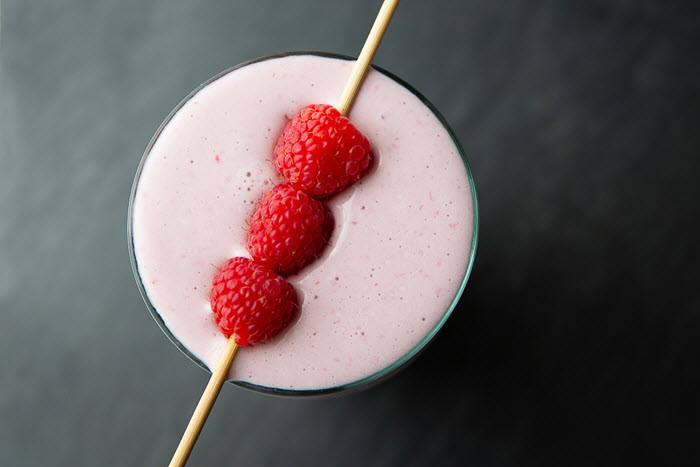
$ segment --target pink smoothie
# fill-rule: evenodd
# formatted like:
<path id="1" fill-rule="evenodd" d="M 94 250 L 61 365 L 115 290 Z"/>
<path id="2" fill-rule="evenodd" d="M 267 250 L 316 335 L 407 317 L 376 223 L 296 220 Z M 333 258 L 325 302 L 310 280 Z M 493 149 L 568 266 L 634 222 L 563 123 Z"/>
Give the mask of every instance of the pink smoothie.
<path id="1" fill-rule="evenodd" d="M 302 306 L 299 320 L 273 342 L 241 350 L 233 365 L 230 379 L 278 389 L 293 390 L 330 388 L 360 380 L 388 367 L 417 346 L 440 322 L 460 289 L 468 266 L 473 235 L 473 201 L 467 172 L 457 147 L 440 121 L 418 97 L 384 74 L 371 70 L 349 116 L 371 142 L 377 161 L 368 176 L 328 202 L 337 224 L 323 256 L 289 280 L 299 293 Z M 280 180 L 270 161 L 274 143 L 287 119 L 308 103 L 335 103 L 351 70 L 352 61 L 309 55 L 293 55 L 250 64 L 221 76 L 191 97 L 164 127 L 145 160 L 135 192 L 132 226 L 135 259 L 147 297 L 174 337 L 208 367 L 213 367 L 226 341 L 214 324 L 208 300 L 209 286 L 216 267 L 231 256 L 246 255 L 246 222 L 257 199 Z"/>

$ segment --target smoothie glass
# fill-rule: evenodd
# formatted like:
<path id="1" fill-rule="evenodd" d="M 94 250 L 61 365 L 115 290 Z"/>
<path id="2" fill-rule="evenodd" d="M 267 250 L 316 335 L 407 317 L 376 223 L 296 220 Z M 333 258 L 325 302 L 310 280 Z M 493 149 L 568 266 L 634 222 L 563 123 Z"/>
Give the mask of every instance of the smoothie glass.
<path id="1" fill-rule="evenodd" d="M 394 374 L 413 360 L 435 336 L 447 320 L 458 303 L 465 288 L 475 259 L 478 231 L 478 216 L 476 192 L 472 173 L 461 145 L 443 117 L 431 103 L 407 83 L 396 76 L 374 65 L 375 70 L 394 81 L 417 97 L 437 118 L 450 136 L 464 163 L 470 188 L 472 208 L 472 238 L 468 256 L 465 260 L 466 267 L 463 277 L 459 278 L 460 284 L 455 295 L 439 321 L 417 344 L 390 365 L 366 377 L 341 385 L 319 389 L 285 389 L 263 386 L 241 381 L 231 381 L 233 384 L 262 393 L 289 396 L 317 396 L 347 392 L 364 388 L 381 381 Z M 205 82 L 183 99 L 165 119 L 149 142 L 137 170 L 130 197 L 127 226 L 129 252 L 133 272 L 141 294 L 151 315 L 164 333 L 177 348 L 206 371 L 210 371 L 205 364 L 188 350 L 185 345 L 176 338 L 166 325 L 158 311 L 150 301 L 140 273 L 134 249 L 133 225 L 133 208 L 136 191 L 144 164 L 164 128 L 175 114 L 195 95 L 202 89 L 226 74 L 245 66 L 267 60 L 294 55 L 312 55 L 344 60 L 354 60 L 354 58 L 333 54 L 314 52 L 291 52 L 282 54 L 263 57 L 239 64 L 220 73 Z"/>

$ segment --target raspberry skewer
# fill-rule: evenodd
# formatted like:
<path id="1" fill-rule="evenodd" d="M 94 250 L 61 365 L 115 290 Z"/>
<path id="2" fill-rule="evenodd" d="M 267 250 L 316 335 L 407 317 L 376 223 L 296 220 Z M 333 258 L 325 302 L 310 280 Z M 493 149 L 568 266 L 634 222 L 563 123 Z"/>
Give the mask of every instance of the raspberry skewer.
<path id="1" fill-rule="evenodd" d="M 226 346 L 197 405 L 170 463 L 170 467 L 184 466 L 218 395 L 240 346 L 262 343 L 278 334 L 291 323 L 298 312 L 298 303 L 295 291 L 287 281 L 265 266 L 245 258 L 234 258 L 227 261 L 216 274 L 212 285 L 211 302 L 217 324 L 227 338 Z M 345 126 L 345 120 L 339 120 L 332 111 L 339 113 L 344 118 L 349 112 L 371 64 L 373 58 L 400 0 L 384 0 L 341 96 L 337 109 L 324 109 L 335 125 L 339 124 L 343 131 L 353 132 Z M 334 175 L 340 174 L 330 184 L 330 189 L 322 188 L 321 193 L 308 193 L 323 197 L 337 192 L 359 178 L 369 165 L 369 145 L 356 135 L 355 144 L 347 150 L 353 159 L 341 169 L 334 167 Z M 295 179 L 289 176 L 278 165 L 278 169 L 293 184 Z M 282 261 L 282 264 L 298 267 L 302 263 Z M 315 244 L 310 247 L 317 253 L 317 248 Z"/>

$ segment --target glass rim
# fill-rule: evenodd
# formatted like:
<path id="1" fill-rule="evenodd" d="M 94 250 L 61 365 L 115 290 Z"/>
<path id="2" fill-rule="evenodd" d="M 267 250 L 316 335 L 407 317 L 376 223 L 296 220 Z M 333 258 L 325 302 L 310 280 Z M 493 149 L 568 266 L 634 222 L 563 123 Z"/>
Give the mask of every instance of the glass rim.
<path id="1" fill-rule="evenodd" d="M 411 85 L 396 75 L 376 65 L 371 65 L 373 69 L 392 80 L 416 96 L 433 114 L 447 131 L 461 158 L 465 168 L 470 188 L 472 211 L 472 236 L 468 261 L 462 280 L 450 304 L 437 324 L 407 352 L 387 366 L 363 378 L 347 383 L 320 389 L 285 389 L 259 385 L 243 381 L 226 380 L 229 383 L 259 393 L 278 396 L 319 396 L 342 393 L 366 388 L 382 381 L 397 372 L 410 362 L 431 342 L 447 321 L 461 299 L 474 265 L 478 240 L 478 203 L 474 177 L 466 155 L 455 133 L 443 116 L 431 102 Z M 135 253 L 133 235 L 133 208 L 140 177 L 146 161 L 154 145 L 167 125 L 185 104 L 208 85 L 234 71 L 249 65 L 269 60 L 291 56 L 302 56 L 307 55 L 351 61 L 356 61 L 354 57 L 333 53 L 314 51 L 292 51 L 277 54 L 261 56 L 230 67 L 216 74 L 198 86 L 177 104 L 159 126 L 149 142 L 141 158 L 135 174 L 130 194 L 127 217 L 127 233 L 128 247 L 131 266 L 139 291 L 151 316 L 168 339 L 186 356 L 205 371 L 211 373 L 209 367 L 197 357 L 172 333 L 155 307 L 151 302 L 142 279 Z"/>

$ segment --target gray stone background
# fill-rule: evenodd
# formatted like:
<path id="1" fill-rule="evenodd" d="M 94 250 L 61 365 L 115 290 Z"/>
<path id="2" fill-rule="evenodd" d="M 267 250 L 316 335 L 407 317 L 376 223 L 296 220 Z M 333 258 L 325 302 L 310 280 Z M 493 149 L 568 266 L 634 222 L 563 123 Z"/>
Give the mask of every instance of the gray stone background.
<path id="1" fill-rule="evenodd" d="M 625 1 L 407 1 L 400 8 L 375 61 L 411 82 L 438 106 L 455 128 L 472 161 L 481 201 L 481 242 L 475 270 L 460 307 L 437 340 L 412 367 L 386 383 L 359 394 L 327 400 L 281 400 L 226 386 L 193 454 L 190 465 L 311 466 L 541 466 L 698 465 L 700 329 L 699 241 L 698 19 L 697 2 Z M 378 7 L 378 1 L 5 0 L 2 5 L 0 76 L 0 466 L 108 466 L 166 465 L 208 376 L 172 347 L 146 312 L 131 275 L 126 246 L 125 220 L 131 180 L 144 147 L 164 116 L 189 91 L 218 71 L 252 57 L 289 50 L 314 49 L 356 55 Z"/>

